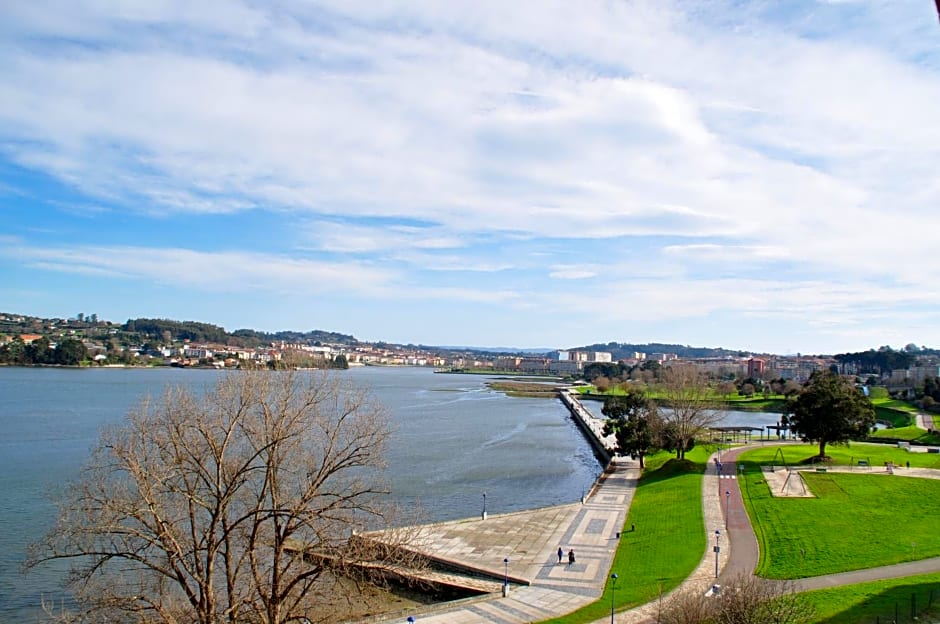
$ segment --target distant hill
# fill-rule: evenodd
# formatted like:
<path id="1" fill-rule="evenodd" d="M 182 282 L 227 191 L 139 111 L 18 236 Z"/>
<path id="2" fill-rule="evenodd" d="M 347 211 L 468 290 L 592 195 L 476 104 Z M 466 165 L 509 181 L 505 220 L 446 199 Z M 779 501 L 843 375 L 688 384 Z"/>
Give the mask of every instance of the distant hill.
<path id="1" fill-rule="evenodd" d="M 138 334 L 153 340 L 162 340 L 165 334 L 169 336 L 170 340 L 218 343 L 234 346 L 249 347 L 261 346 L 280 341 L 297 344 L 357 344 L 355 337 L 339 333 L 315 330 L 305 332 L 293 331 L 264 332 L 251 329 L 239 329 L 229 333 L 222 327 L 213 324 L 191 321 L 179 321 L 167 319 L 155 319 L 139 318 L 129 320 L 121 327 L 125 332 Z"/>
<path id="2" fill-rule="evenodd" d="M 610 342 L 605 344 L 600 343 L 566 349 L 570 351 L 581 351 L 610 352 L 614 360 L 633 358 L 633 353 L 657 353 L 674 354 L 681 358 L 705 358 L 735 356 L 748 356 L 749 352 L 721 348 L 699 347 L 693 347 L 686 345 L 655 343 L 639 344 Z"/>

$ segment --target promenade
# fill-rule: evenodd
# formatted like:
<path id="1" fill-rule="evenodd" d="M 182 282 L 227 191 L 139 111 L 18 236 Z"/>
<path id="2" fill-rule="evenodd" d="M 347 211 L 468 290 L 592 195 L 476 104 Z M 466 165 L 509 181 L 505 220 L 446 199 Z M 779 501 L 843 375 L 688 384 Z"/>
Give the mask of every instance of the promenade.
<path id="1" fill-rule="evenodd" d="M 447 603 L 412 612 L 415 622 L 438 624 L 524 624 L 561 616 L 597 600 L 608 582 L 612 561 L 620 540 L 629 540 L 629 531 L 620 535 L 640 474 L 638 462 L 624 458 L 615 458 L 583 503 L 422 526 L 417 550 L 434 559 L 484 573 L 494 579 L 509 578 L 510 589 L 506 597 L 495 591 L 479 597 Z M 710 458 L 702 483 L 702 507 L 707 546 L 698 566 L 675 591 L 707 592 L 714 583 L 722 584 L 736 576 L 754 574 L 759 557 L 759 546 L 744 506 L 735 468 L 736 457 L 750 447 L 741 447 L 721 452 L 722 471 L 714 457 Z M 940 571 L 940 557 L 916 562 L 797 580 L 793 584 L 802 591 L 930 572 Z M 616 624 L 651 624 L 657 621 L 658 603 L 649 603 L 614 615 Z M 905 476 L 937 478 L 940 472 L 923 469 L 904 469 Z M 580 404 L 572 412 L 577 416 L 591 416 Z M 568 565 L 567 550 L 574 549 L 577 562 Z M 560 563 L 556 551 L 561 547 L 565 555 Z M 606 616 L 593 624 L 605 624 L 611 621 Z M 405 621 L 407 614 L 390 621 Z"/>
<path id="2" fill-rule="evenodd" d="M 413 615 L 422 623 L 472 624 L 481 623 L 519 624 L 541 620 L 570 612 L 597 599 L 601 594 L 619 541 L 617 535 L 621 531 L 639 476 L 638 462 L 627 460 L 613 462 L 583 504 L 577 503 L 543 509 L 428 525 L 421 528 L 417 550 L 439 560 L 448 561 L 501 578 L 508 572 L 512 586 L 507 597 L 491 595 L 457 602 Z M 576 563 L 568 565 L 567 551 L 575 550 Z M 565 554 L 562 563 L 558 562 L 557 551 L 560 546 Z"/>

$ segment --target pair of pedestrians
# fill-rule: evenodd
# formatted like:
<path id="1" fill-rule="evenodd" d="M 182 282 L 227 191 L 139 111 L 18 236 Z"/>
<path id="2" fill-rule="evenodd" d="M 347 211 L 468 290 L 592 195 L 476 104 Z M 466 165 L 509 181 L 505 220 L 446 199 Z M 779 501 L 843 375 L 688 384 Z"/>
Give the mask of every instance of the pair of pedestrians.
<path id="1" fill-rule="evenodd" d="M 568 562 L 569 566 L 575 564 L 575 554 L 573 549 L 568 550 Z M 558 563 L 560 564 L 562 561 L 564 553 L 562 548 L 559 546 L 558 551 L 557 549 Z"/>

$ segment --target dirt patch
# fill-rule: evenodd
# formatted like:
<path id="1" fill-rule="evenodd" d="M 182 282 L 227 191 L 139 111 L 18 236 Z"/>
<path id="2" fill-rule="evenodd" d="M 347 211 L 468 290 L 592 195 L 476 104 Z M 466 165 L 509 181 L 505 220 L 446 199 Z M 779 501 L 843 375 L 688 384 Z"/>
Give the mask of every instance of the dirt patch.
<path id="1" fill-rule="evenodd" d="M 560 386 L 556 383 L 546 383 L 515 381 L 494 381 L 487 384 L 491 389 L 505 393 L 510 396 L 542 398 L 552 398 L 556 397 Z"/>

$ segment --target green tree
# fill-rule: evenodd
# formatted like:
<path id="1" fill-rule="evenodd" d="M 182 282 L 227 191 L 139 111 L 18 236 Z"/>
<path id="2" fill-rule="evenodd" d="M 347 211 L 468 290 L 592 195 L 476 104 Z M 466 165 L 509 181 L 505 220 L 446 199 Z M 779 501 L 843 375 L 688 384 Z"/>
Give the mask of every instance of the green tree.
<path id="1" fill-rule="evenodd" d="M 866 436 L 875 424 L 875 412 L 870 400 L 850 382 L 829 370 L 821 370 L 814 373 L 793 405 L 793 412 L 790 418 L 790 427 L 796 433 L 819 444 L 819 458 L 825 458 L 825 446 L 831 443 L 843 443 Z"/>
<path id="2" fill-rule="evenodd" d="M 0 348 L 0 361 L 7 364 L 23 364 L 25 346 L 21 339 L 17 337 L 7 344 Z"/>
<path id="3" fill-rule="evenodd" d="M 604 428 L 604 435 L 615 434 L 618 454 L 636 457 L 643 469 L 645 455 L 655 449 L 659 427 L 659 418 L 655 405 L 642 392 L 633 392 L 623 396 L 612 396 L 607 398 L 601 411 L 607 418 Z"/>
<path id="4" fill-rule="evenodd" d="M 87 349 L 81 341 L 73 338 L 66 338 L 59 342 L 54 351 L 54 363 L 64 365 L 75 365 L 79 364 L 87 358 Z"/>
<path id="5" fill-rule="evenodd" d="M 46 364 L 53 362 L 53 356 L 49 341 L 46 337 L 42 337 L 25 346 L 24 353 L 24 363 L 29 364 Z"/>

